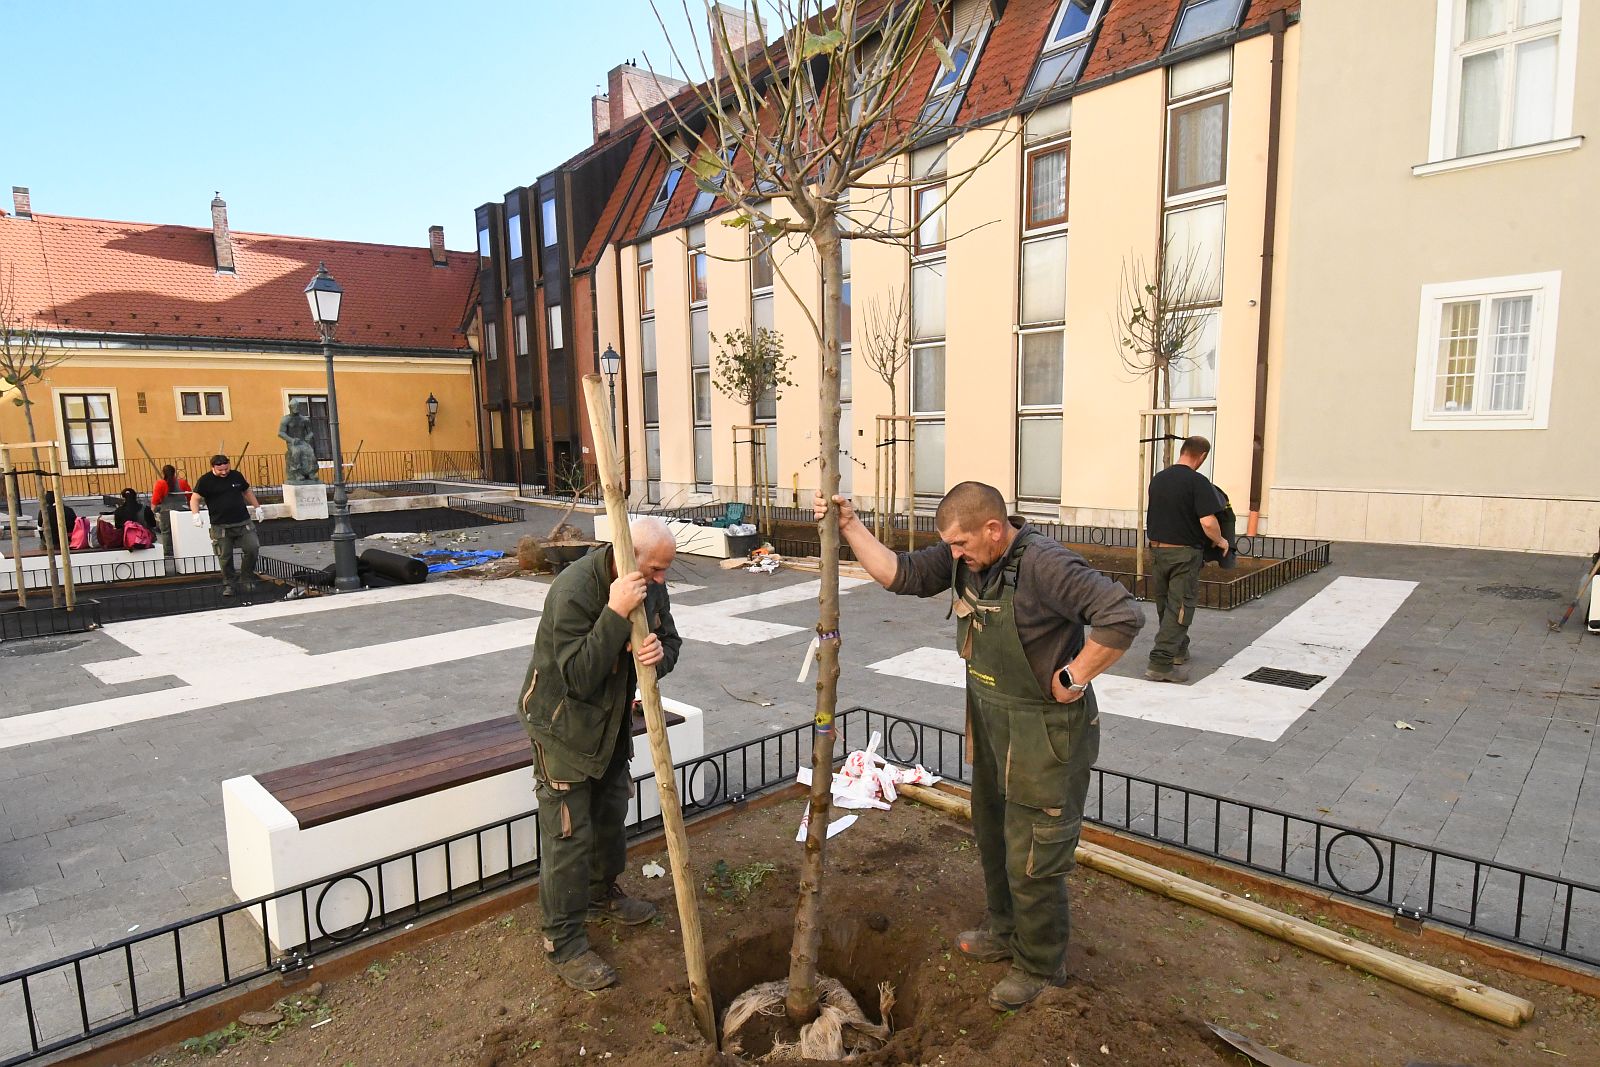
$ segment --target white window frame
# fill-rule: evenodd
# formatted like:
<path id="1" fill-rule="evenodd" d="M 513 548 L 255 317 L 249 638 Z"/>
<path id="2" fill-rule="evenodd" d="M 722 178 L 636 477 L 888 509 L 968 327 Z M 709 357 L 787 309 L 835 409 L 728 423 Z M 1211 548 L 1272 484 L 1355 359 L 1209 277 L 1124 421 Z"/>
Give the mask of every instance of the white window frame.
<path id="1" fill-rule="evenodd" d="M 1421 291 L 1412 420 L 1412 430 L 1508 430 L 1547 429 L 1556 351 L 1561 272 L 1556 271 L 1423 285 Z M 1438 355 L 1438 333 L 1441 305 L 1466 300 L 1531 294 L 1534 298 L 1529 355 L 1528 388 L 1531 395 L 1526 413 L 1501 415 L 1473 412 L 1458 414 L 1431 412 L 1431 405 Z M 1474 396 L 1481 396 L 1488 365 L 1486 354 L 1480 350 L 1475 372 L 1479 377 Z"/>
<path id="2" fill-rule="evenodd" d="M 173 389 L 176 415 L 177 421 L 232 421 L 232 411 L 231 398 L 228 387 L 214 386 L 178 386 Z M 204 396 L 208 393 L 216 393 L 222 396 L 223 413 L 219 415 L 209 415 L 204 413 Z M 197 415 L 186 415 L 183 411 L 183 395 L 186 393 L 198 394 L 200 398 L 201 413 Z"/>
<path id="3" fill-rule="evenodd" d="M 507 221 L 507 237 L 508 259 L 513 262 L 521 259 L 523 255 L 522 238 L 522 217 L 520 212 L 510 215 Z"/>
<path id="4" fill-rule="evenodd" d="M 956 74 L 956 78 L 948 85 L 940 85 L 950 73 L 940 63 L 925 99 L 931 102 L 963 89 L 971 79 L 974 70 L 994 21 L 985 14 L 980 13 L 957 41 L 953 33 L 946 47 L 953 61 L 956 54 L 966 42 L 971 41 L 971 46 L 967 58 Z M 975 3 L 981 0 L 970 0 Z"/>
<path id="5" fill-rule="evenodd" d="M 1041 50 L 1041 55 L 1047 56 L 1071 47 L 1084 41 L 1093 33 L 1103 15 L 1107 0 L 1095 0 L 1086 28 L 1078 34 L 1060 41 L 1054 41 L 1054 37 L 1063 19 L 1072 0 L 1061 0 L 1055 17 L 1046 36 L 1046 45 Z"/>
<path id="6" fill-rule="evenodd" d="M 127 439 L 124 433 L 120 417 L 120 399 L 117 387 L 91 385 L 63 388 L 52 388 L 50 400 L 57 430 L 57 439 L 60 443 L 60 458 L 62 474 L 122 474 L 127 472 L 128 459 L 123 445 Z M 61 399 L 62 394 L 71 395 L 87 395 L 100 394 L 109 397 L 111 423 L 113 432 L 113 449 L 116 455 L 116 465 L 111 467 L 71 467 L 65 415 L 62 410 Z"/>
<path id="7" fill-rule="evenodd" d="M 1465 25 L 1465 0 L 1436 0 L 1435 55 L 1428 162 L 1412 168 L 1415 176 L 1576 149 L 1584 139 L 1572 133 L 1581 0 L 1563 0 L 1560 20 L 1554 113 L 1551 140 L 1469 156 L 1457 156 L 1455 149 L 1459 126 L 1459 91 L 1458 28 Z"/>
<path id="8" fill-rule="evenodd" d="M 1232 87 L 1231 83 L 1215 89 L 1168 101 L 1165 113 L 1164 149 L 1162 184 L 1165 206 L 1177 207 L 1226 197 L 1232 168 L 1230 155 L 1233 144 L 1232 125 L 1234 114 L 1231 97 Z M 1223 175 L 1220 183 L 1201 187 L 1180 193 L 1169 193 L 1173 159 L 1176 148 L 1175 139 L 1171 134 L 1174 113 L 1202 104 L 1208 104 L 1218 99 L 1224 99 L 1225 116 L 1222 152 Z"/>

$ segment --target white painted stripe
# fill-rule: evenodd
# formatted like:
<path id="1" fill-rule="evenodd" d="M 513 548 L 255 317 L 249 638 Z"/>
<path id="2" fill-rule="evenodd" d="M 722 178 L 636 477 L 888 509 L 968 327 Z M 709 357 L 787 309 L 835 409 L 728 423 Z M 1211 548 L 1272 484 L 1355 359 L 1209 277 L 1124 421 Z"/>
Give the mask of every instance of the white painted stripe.
<path id="1" fill-rule="evenodd" d="M 402 640 L 314 654 L 289 642 L 249 632 L 241 624 L 451 595 L 540 613 L 548 593 L 550 583 L 510 579 L 490 582 L 445 581 L 112 624 L 104 632 L 134 652 L 133 656 L 84 666 L 105 684 L 174 676 L 188 684 L 152 693 L 130 695 L 0 719 L 0 749 L 260 698 L 359 680 L 531 645 L 537 630 L 536 616 Z M 741 619 L 735 616 L 817 598 L 820 584 L 808 581 L 714 603 L 674 608 L 674 615 L 685 640 L 741 645 L 801 631 L 801 627 Z M 677 593 L 697 591 L 698 586 L 672 583 L 668 588 Z M 865 583 L 857 579 L 841 579 L 842 590 Z"/>
<path id="2" fill-rule="evenodd" d="M 744 614 L 816 599 L 820 592 L 820 580 L 812 580 L 710 604 L 674 607 L 673 614 L 680 633 L 684 638 L 726 645 L 748 645 L 804 631 L 806 627 L 741 618 Z M 868 583 L 862 579 L 840 577 L 839 582 L 841 592 Z"/>
<path id="3" fill-rule="evenodd" d="M 1341 576 L 1208 676 L 1187 687 L 1114 675 L 1101 675 L 1093 684 L 1104 713 L 1271 741 L 1277 740 L 1333 685 L 1415 589 L 1415 582 Z M 961 658 L 950 649 L 923 647 L 868 665 L 880 673 L 963 689 L 966 676 Z M 1298 690 L 1243 680 L 1245 676 L 1263 665 L 1326 676 L 1311 690 Z"/>

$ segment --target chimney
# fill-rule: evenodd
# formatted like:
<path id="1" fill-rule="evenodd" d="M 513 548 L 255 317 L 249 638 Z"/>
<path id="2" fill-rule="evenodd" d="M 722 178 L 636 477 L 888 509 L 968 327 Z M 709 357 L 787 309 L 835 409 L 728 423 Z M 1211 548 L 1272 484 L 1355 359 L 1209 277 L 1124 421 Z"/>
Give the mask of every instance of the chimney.
<path id="1" fill-rule="evenodd" d="M 14 214 L 20 218 L 31 218 L 31 199 L 28 187 L 13 186 Z"/>
<path id="2" fill-rule="evenodd" d="M 607 98 L 609 113 L 608 130 L 618 130 L 630 118 L 661 102 L 671 95 L 686 87 L 689 83 L 659 75 L 635 65 L 631 62 L 614 67 L 608 74 Z"/>
<path id="3" fill-rule="evenodd" d="M 597 142 L 610 130 L 610 108 L 609 99 L 606 94 L 596 94 L 591 100 L 593 135 L 593 140 Z"/>
<path id="4" fill-rule="evenodd" d="M 763 29 L 757 11 L 719 2 L 708 14 L 711 46 L 716 77 L 720 79 L 729 75 L 726 59 L 721 48 L 718 21 L 725 28 L 728 46 L 733 50 L 736 62 L 744 62 L 752 45 L 759 45 L 763 36 Z"/>
<path id="5" fill-rule="evenodd" d="M 227 216 L 226 202 L 217 193 L 211 203 L 212 226 L 216 268 L 218 273 L 234 273 L 236 269 Z"/>
<path id="6" fill-rule="evenodd" d="M 444 241 L 444 231 L 442 225 L 434 225 L 429 227 L 429 247 L 433 265 L 437 267 L 447 267 L 449 263 Z"/>

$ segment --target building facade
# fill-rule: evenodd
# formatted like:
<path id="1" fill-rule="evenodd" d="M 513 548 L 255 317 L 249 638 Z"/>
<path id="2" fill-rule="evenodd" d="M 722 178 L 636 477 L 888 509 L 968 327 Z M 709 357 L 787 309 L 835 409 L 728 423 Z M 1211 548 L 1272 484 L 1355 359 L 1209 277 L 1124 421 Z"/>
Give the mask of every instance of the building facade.
<path id="1" fill-rule="evenodd" d="M 323 262 L 346 292 L 335 344 L 342 442 L 349 480 L 372 481 L 479 474 L 478 413 L 472 354 L 460 324 L 475 275 L 474 256 L 445 250 L 442 228 L 434 227 L 427 247 L 402 247 L 230 231 L 225 202 L 212 201 L 212 228 L 117 222 L 35 213 L 27 190 L 18 188 L 11 214 L 0 212 L 0 271 L 12 289 L 19 325 L 31 326 L 59 362 L 29 388 L 36 435 L 62 443 L 61 465 L 71 492 L 115 492 L 126 484 L 147 492 L 160 464 L 174 462 L 192 480 L 215 451 L 243 458 L 239 468 L 256 484 L 282 483 L 284 450 L 276 429 L 290 402 L 303 401 L 313 419 L 318 460 L 329 473 L 332 466 L 324 356 L 302 292 Z M 29 440 L 22 410 L 9 402 L 0 409 L 0 441 Z"/>
<path id="2" fill-rule="evenodd" d="M 885 173 L 914 174 L 917 187 L 890 193 L 889 215 L 915 223 L 916 237 L 905 247 L 857 240 L 849 251 L 843 470 L 848 487 L 869 495 L 890 450 L 879 441 L 878 417 L 893 413 L 914 419 L 914 443 L 897 446 L 902 491 L 930 503 L 963 478 L 991 482 L 1023 512 L 1062 521 L 1133 526 L 1140 484 L 1139 413 L 1155 404 L 1152 381 L 1130 375 L 1119 356 L 1118 291 L 1123 272 L 1175 248 L 1204 267 L 1183 312 L 1198 321 L 1196 349 L 1173 380 L 1172 403 L 1188 412 L 1187 428 L 1215 439 L 1211 471 L 1243 512 L 1269 485 L 1272 384 L 1257 373 L 1281 347 L 1281 330 L 1263 315 L 1284 278 L 1269 271 L 1281 233 L 1270 228 L 1288 195 L 1299 28 L 1295 3 L 1108 3 L 1091 0 L 958 0 L 947 31 L 959 69 L 943 73 L 930 55 L 911 82 L 922 113 L 939 115 L 946 132 L 906 159 L 884 161 Z M 784 243 L 757 257 L 744 230 L 720 224 L 724 205 L 656 147 L 628 204 L 617 243 L 620 316 L 601 299 L 601 333 L 625 339 L 630 453 L 635 496 L 657 502 L 690 502 L 749 493 L 748 425 L 762 425 L 776 497 L 782 504 L 806 500 L 817 483 L 817 347 L 810 323 L 821 299 L 810 248 Z M 795 385 L 749 410 L 714 388 L 715 341 L 730 329 L 776 327 L 793 353 Z M 862 331 L 870 309 L 909 304 L 911 356 L 891 385 L 870 371 Z"/>
<path id="3" fill-rule="evenodd" d="M 1278 460 L 1272 492 L 1274 526 L 1328 538 L 1593 553 L 1600 524 L 1600 485 L 1593 464 L 1595 412 L 1600 409 L 1600 359 L 1591 349 L 1600 311 L 1588 296 L 1600 282 L 1599 229 L 1590 196 L 1600 177 L 1590 123 L 1600 119 L 1600 50 L 1591 2 L 1584 0 L 1420 0 L 1406 4 L 1345 0 L 1307 4 L 1295 170 L 1299 183 L 1290 231 L 1292 249 Z"/>

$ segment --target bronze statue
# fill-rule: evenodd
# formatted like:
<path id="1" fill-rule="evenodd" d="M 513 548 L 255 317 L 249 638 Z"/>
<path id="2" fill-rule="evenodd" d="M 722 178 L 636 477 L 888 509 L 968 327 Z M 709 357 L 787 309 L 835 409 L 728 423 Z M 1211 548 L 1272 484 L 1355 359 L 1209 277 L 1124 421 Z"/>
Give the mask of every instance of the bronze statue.
<path id="1" fill-rule="evenodd" d="M 289 413 L 280 420 L 278 435 L 286 444 L 285 465 L 287 484 L 319 484 L 318 467 L 313 440 L 313 423 L 306 413 L 307 406 L 303 400 L 291 401 Z"/>

